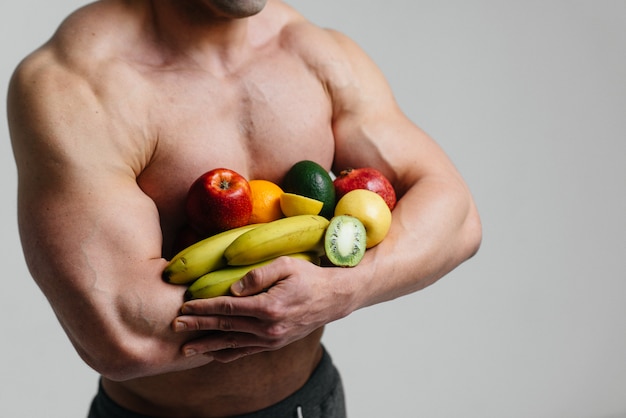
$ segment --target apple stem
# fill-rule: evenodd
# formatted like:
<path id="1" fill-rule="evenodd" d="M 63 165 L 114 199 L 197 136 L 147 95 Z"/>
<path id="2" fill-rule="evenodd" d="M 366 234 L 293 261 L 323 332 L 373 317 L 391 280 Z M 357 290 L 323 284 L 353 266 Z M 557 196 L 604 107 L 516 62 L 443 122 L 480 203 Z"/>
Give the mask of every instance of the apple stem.
<path id="1" fill-rule="evenodd" d="M 350 168 L 347 168 L 341 171 L 340 174 L 342 176 L 344 176 L 348 174 L 352 171 L 353 171 L 353 168 L 349 167 Z"/>

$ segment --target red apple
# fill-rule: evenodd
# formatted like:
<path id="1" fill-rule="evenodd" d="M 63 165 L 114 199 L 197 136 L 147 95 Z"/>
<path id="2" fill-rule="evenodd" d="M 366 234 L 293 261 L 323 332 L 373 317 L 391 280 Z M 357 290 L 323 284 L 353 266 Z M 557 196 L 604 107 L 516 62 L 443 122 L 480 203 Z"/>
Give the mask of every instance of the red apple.
<path id="1" fill-rule="evenodd" d="M 241 175 L 229 169 L 223 168 L 216 168 L 202 175 L 191 186 L 187 195 L 186 208 L 189 224 L 202 235 L 212 235 L 216 233 L 248 224 L 252 211 L 251 189 L 247 180 Z"/>
<path id="2" fill-rule="evenodd" d="M 368 167 L 363 168 L 348 168 L 340 172 L 340 173 L 334 181 L 337 202 L 344 194 L 356 189 L 366 189 L 377 193 L 383 198 L 390 210 L 394 209 L 396 202 L 396 193 L 391 183 L 381 172 L 374 168 Z"/>

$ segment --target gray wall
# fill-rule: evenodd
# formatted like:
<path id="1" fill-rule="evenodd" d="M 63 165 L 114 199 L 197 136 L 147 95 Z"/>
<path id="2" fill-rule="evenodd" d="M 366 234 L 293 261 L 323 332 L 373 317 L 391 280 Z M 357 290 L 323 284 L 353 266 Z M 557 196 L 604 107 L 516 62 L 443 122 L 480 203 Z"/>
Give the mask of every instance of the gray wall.
<path id="1" fill-rule="evenodd" d="M 622 0 L 460 1 L 387 0 L 383 2 L 335 0 L 291 0 L 291 4 L 322 26 L 337 28 L 351 36 L 381 65 L 406 113 L 440 143 L 456 163 L 475 194 L 484 222 L 484 243 L 478 255 L 437 284 L 416 294 L 358 312 L 328 327 L 324 341 L 344 374 L 350 417 L 587 418 L 626 417 L 626 2 Z M 28 275 L 21 255 L 15 222 L 15 173 L 4 116 L 1 125 L 2 236 L 0 240 L 4 277 L 1 298 L 0 417 L 83 417 L 97 385 L 97 376 L 78 359 L 44 299 Z M 51 1 L 24 0 L 0 3 L 1 37 L 0 87 L 5 98 L 8 78 L 17 61 L 48 38 L 61 19 L 84 1 L 73 0 Z"/>

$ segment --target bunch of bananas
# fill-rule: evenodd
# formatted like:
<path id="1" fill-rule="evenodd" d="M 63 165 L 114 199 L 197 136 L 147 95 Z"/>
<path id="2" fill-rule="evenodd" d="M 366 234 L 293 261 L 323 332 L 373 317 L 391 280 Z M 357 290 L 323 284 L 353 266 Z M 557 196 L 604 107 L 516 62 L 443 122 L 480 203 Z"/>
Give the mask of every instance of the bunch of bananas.
<path id="1" fill-rule="evenodd" d="M 299 215 L 279 219 L 268 223 L 248 225 L 223 232 L 200 241 L 183 250 L 171 259 L 163 271 L 163 280 L 173 284 L 190 284 L 184 297 L 191 299 L 215 297 L 228 294 L 231 285 L 240 279 L 251 270 L 269 263 L 278 257 L 287 255 L 317 263 L 324 250 L 324 235 L 329 222 L 326 218 L 316 215 Z"/>

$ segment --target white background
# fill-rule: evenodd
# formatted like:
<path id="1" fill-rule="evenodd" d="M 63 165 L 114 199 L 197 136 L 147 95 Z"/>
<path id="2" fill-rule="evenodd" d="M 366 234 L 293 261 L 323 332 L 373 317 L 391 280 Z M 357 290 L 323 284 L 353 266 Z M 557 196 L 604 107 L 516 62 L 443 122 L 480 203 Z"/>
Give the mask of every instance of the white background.
<path id="1" fill-rule="evenodd" d="M 506 418 L 626 418 L 626 2 L 622 0 L 437 1 L 407 0 L 366 1 L 330 0 L 292 0 L 292 4 L 319 25 L 340 29 L 358 42 L 384 70 L 404 111 L 445 148 L 469 183 L 482 213 L 485 240 L 478 255 L 435 285 L 416 294 L 358 312 L 329 326 L 324 340 L 344 377 L 350 417 Z M 0 250 L 3 272 L 1 296 L 0 417 L 84 417 L 98 378 L 76 355 L 39 290 L 30 279 L 22 257 L 16 225 L 16 175 L 4 116 L 0 129 L 2 197 Z M 0 85 L 4 115 L 7 79 L 18 61 L 48 38 L 64 16 L 85 2 L 74 0 L 50 1 L 20 0 L 0 3 Z"/>

